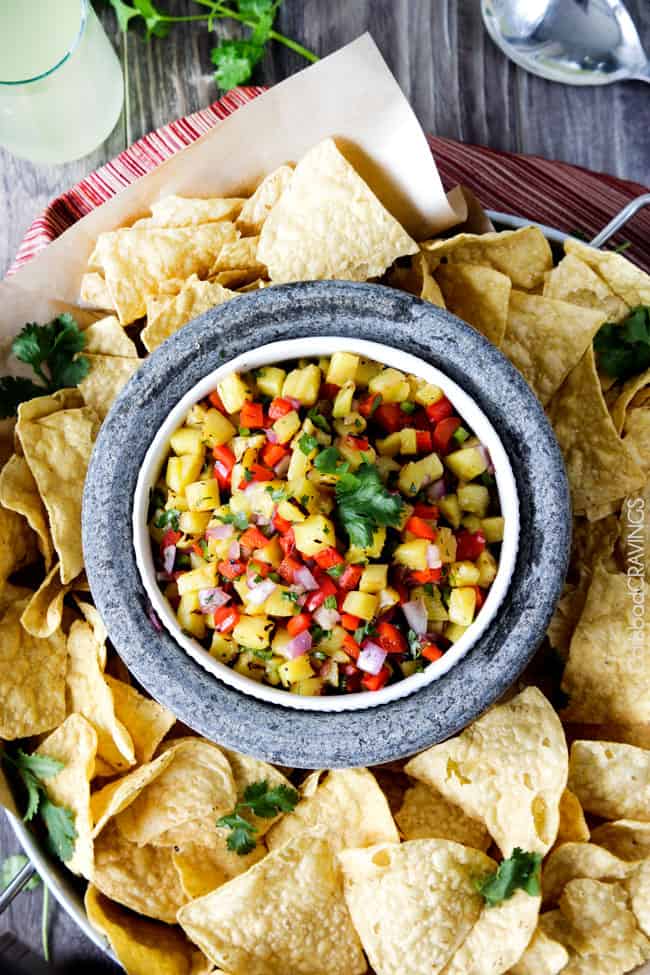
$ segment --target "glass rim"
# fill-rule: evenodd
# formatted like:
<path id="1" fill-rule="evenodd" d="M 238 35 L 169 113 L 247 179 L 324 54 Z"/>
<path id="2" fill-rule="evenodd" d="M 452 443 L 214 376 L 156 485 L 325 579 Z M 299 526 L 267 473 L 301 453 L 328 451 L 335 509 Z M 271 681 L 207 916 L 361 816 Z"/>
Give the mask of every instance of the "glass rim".
<path id="1" fill-rule="evenodd" d="M 13 87 L 31 84 L 42 80 L 50 76 L 66 63 L 76 50 L 83 36 L 87 23 L 89 7 L 89 0 L 80 0 L 81 16 L 79 29 L 66 53 L 51 67 L 45 71 L 37 75 L 23 79 L 12 81 L 4 81 L 0 78 L 0 87 Z"/>

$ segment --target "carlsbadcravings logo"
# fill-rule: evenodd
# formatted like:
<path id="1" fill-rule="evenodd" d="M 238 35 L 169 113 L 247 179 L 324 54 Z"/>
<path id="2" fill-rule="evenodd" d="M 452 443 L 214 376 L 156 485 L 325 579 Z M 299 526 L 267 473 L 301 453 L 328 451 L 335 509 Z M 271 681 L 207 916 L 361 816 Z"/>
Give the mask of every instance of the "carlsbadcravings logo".
<path id="1" fill-rule="evenodd" d="M 627 585 L 632 601 L 631 621 L 628 626 L 633 644 L 645 645 L 645 549 L 646 509 L 645 500 L 641 497 L 626 500 L 626 518 L 627 522 L 626 543 Z"/>

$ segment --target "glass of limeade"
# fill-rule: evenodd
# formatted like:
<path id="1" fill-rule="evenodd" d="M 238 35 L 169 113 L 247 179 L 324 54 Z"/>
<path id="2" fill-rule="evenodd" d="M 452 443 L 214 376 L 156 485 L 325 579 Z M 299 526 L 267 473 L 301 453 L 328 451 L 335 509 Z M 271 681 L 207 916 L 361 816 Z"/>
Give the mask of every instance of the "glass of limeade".
<path id="1" fill-rule="evenodd" d="M 88 0 L 0 0 L 0 144 L 17 156 L 39 163 L 60 163 L 79 158 L 89 153 L 106 139 L 118 121 L 124 100 L 123 76 L 118 58 Z"/>

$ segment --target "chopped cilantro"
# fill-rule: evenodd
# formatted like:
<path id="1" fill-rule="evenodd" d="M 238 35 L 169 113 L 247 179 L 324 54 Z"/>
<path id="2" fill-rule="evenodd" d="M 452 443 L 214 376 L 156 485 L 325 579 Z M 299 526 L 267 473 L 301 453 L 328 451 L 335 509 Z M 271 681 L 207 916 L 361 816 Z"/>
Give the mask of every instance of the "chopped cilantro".
<path id="1" fill-rule="evenodd" d="M 23 817 L 28 822 L 39 812 L 47 831 L 48 845 L 52 853 L 64 861 L 72 856 L 77 835 L 73 813 L 69 808 L 55 804 L 48 797 L 44 781 L 55 776 L 65 768 L 64 763 L 45 755 L 27 754 L 19 747 L 14 753 L 4 752 L 4 760 L 17 771 L 27 791 L 27 807 Z"/>
<path id="2" fill-rule="evenodd" d="M 608 323 L 601 326 L 594 339 L 594 346 L 599 367 L 610 377 L 623 381 L 641 372 L 650 367 L 650 306 L 639 306 L 631 310 L 627 318 L 618 324 Z"/>
<path id="3" fill-rule="evenodd" d="M 341 562 L 332 566 L 326 570 L 327 574 L 334 579 L 338 579 L 343 573 L 347 567 L 345 562 Z"/>
<path id="4" fill-rule="evenodd" d="M 218 519 L 227 524 L 233 524 L 238 530 L 243 531 L 248 528 L 248 519 L 245 512 L 238 512 L 234 513 L 230 513 L 222 515 L 217 515 Z"/>
<path id="5" fill-rule="evenodd" d="M 253 473 L 250 469 L 246 468 L 243 472 L 244 480 L 247 482 L 251 482 L 253 479 Z"/>
<path id="6" fill-rule="evenodd" d="M 322 473 L 343 474 L 349 472 L 349 464 L 343 461 L 340 453 L 336 447 L 327 447 L 317 455 L 314 461 L 314 467 Z"/>
<path id="7" fill-rule="evenodd" d="M 312 407 L 308 412 L 307 416 L 315 426 L 326 432 L 330 432 L 330 427 L 326 417 L 319 413 L 316 407 Z"/>
<path id="8" fill-rule="evenodd" d="M 511 897 L 517 889 L 521 889 L 531 896 L 539 896 L 541 891 L 540 876 L 541 854 L 526 852 L 516 846 L 511 856 L 501 862 L 496 872 L 476 882 L 476 888 L 490 907 L 494 906 Z"/>
<path id="9" fill-rule="evenodd" d="M 242 801 L 237 804 L 232 814 L 222 817 L 217 821 L 217 825 L 231 830 L 226 842 L 228 849 L 243 856 L 253 850 L 256 844 L 255 835 L 259 829 L 241 814 L 247 812 L 262 818 L 274 818 L 281 813 L 292 812 L 299 800 L 299 793 L 289 786 L 281 785 L 270 787 L 267 779 L 250 784 L 245 790 Z"/>
<path id="10" fill-rule="evenodd" d="M 318 442 L 315 436 L 309 434 L 305 434 L 299 439 L 298 445 L 303 454 L 308 455 L 314 450 L 318 448 Z"/>
<path id="11" fill-rule="evenodd" d="M 354 633 L 354 639 L 359 645 L 366 637 L 375 635 L 377 631 L 374 621 L 372 619 L 356 629 Z"/>
<path id="12" fill-rule="evenodd" d="M 163 511 L 154 521 L 154 526 L 161 530 L 165 530 L 169 529 L 177 531 L 179 527 L 180 510 L 173 508 Z"/>
<path id="13" fill-rule="evenodd" d="M 326 609 L 337 609 L 337 600 L 335 595 L 331 595 L 326 597 L 323 604 Z"/>
<path id="14" fill-rule="evenodd" d="M 400 410 L 407 414 L 411 414 L 415 412 L 416 406 L 415 404 L 411 402 L 406 401 L 401 403 L 400 404 Z"/>
<path id="15" fill-rule="evenodd" d="M 417 659 L 421 657 L 422 647 L 422 641 L 420 636 L 413 630 L 409 629 L 407 634 L 407 638 L 409 649 L 409 654 L 412 659 Z"/>
<path id="16" fill-rule="evenodd" d="M 270 494 L 272 500 L 276 502 L 280 502 L 286 499 L 288 495 L 285 490 L 268 485 L 265 489 L 266 493 Z"/>
<path id="17" fill-rule="evenodd" d="M 245 437 L 250 436 L 251 432 L 251 429 L 246 427 L 239 427 L 238 434 Z"/>
<path id="18" fill-rule="evenodd" d="M 453 438 L 460 446 L 469 438 L 470 434 L 464 427 L 460 426 L 453 434 Z"/>
<path id="19" fill-rule="evenodd" d="M 350 540 L 350 544 L 364 547 L 371 544 L 375 530 L 381 526 L 397 525 L 403 508 L 403 503 L 399 495 L 391 494 L 385 487 L 375 466 L 364 461 L 354 474 L 344 474 L 336 484 L 337 515 Z"/>
<path id="20" fill-rule="evenodd" d="M 282 593 L 283 597 L 291 601 L 296 605 L 298 605 L 299 593 L 287 590 Z"/>

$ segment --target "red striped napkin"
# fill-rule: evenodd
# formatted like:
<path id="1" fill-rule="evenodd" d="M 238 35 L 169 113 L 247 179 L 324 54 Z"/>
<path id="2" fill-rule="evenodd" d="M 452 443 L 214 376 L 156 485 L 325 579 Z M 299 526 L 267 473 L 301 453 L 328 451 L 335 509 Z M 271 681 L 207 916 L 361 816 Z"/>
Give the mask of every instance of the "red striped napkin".
<path id="1" fill-rule="evenodd" d="M 468 186 L 486 208 L 514 214 L 589 239 L 596 235 L 625 204 L 649 189 L 639 184 L 563 163 L 532 156 L 518 155 L 430 136 L 429 140 L 443 183 L 447 189 L 458 183 Z M 261 87 L 242 87 L 232 91 L 206 109 L 175 121 L 145 136 L 112 160 L 53 201 L 34 222 L 25 236 L 9 274 L 15 271 L 80 218 L 196 139 L 223 119 L 264 91 Z M 626 255 L 650 272 L 650 207 L 638 213 L 614 242 L 631 241 Z"/>

